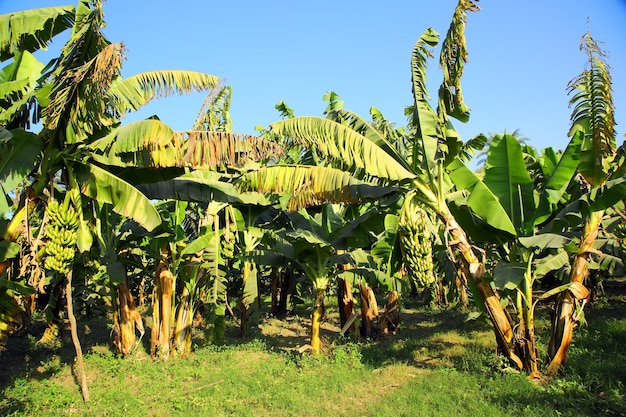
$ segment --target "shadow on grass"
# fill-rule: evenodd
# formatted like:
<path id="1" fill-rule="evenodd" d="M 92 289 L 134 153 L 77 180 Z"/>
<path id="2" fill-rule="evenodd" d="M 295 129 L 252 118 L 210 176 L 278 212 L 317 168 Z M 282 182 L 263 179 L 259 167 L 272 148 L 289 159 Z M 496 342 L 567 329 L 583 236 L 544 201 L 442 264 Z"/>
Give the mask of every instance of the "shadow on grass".
<path id="1" fill-rule="evenodd" d="M 46 380 L 55 376 L 64 369 L 73 365 L 76 355 L 68 324 L 64 322 L 59 343 L 53 346 L 44 345 L 36 343 L 44 333 L 46 326 L 44 318 L 34 319 L 23 329 L 9 337 L 5 349 L 0 352 L 0 391 L 5 399 L 9 396 L 5 393 L 14 387 L 17 379 L 24 379 L 28 382 Z M 95 348 L 104 346 L 108 348 L 109 336 L 108 322 L 105 316 L 95 319 L 78 319 L 78 334 L 83 354 L 90 352 Z M 17 413 L 24 409 L 24 405 L 13 397 L 8 404 L 0 403 L 0 415 L 11 413 Z M 80 387 L 76 383 L 76 388 L 80 393 Z"/>
<path id="2" fill-rule="evenodd" d="M 53 346 L 49 346 L 36 343 L 44 333 L 46 326 L 45 319 L 34 319 L 28 326 L 17 333 L 9 337 L 5 350 L 0 351 L 0 390 L 4 390 L 17 377 L 21 376 L 33 380 L 40 380 L 48 378 L 56 374 L 64 367 L 73 363 L 76 356 L 68 324 L 63 326 L 59 343 Z M 90 352 L 95 347 L 109 346 L 109 332 L 107 319 L 103 316 L 96 319 L 78 319 L 78 334 L 83 354 Z"/>

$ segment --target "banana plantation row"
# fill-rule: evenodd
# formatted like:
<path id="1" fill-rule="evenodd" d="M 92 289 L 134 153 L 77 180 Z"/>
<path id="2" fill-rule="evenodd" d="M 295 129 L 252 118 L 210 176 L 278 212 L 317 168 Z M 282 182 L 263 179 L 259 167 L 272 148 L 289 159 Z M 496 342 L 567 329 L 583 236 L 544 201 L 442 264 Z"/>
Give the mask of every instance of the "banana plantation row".
<path id="1" fill-rule="evenodd" d="M 48 326 L 41 343 L 56 340 L 65 303 L 80 369 L 83 363 L 73 307 L 85 312 L 104 307 L 112 320 L 113 347 L 123 356 L 131 353 L 145 330 L 137 305 L 151 305 L 151 353 L 165 358 L 190 352 L 194 317 L 201 308 L 211 313 L 214 344 L 223 342 L 226 312 L 233 306 L 245 337 L 259 304 L 261 285 L 271 289 L 273 311 L 285 310 L 286 297 L 313 293 L 311 348 L 320 353 L 319 331 L 327 290 L 332 287 L 338 296 L 343 332 L 353 333 L 357 317 L 365 337 L 396 325 L 399 295 L 427 291 L 438 301 L 467 303 L 467 291 L 491 323 L 499 352 L 515 367 L 533 376 L 556 375 L 566 360 L 567 350 L 590 293 L 589 276 L 621 269 L 623 202 L 626 191 L 623 148 L 617 148 L 610 75 L 602 50 L 588 33 L 580 43 L 587 60 L 584 71 L 571 81 L 571 129 L 566 150 L 534 149 L 514 134 L 480 135 L 463 142 L 451 121 L 466 122 L 471 114 L 462 96 L 461 79 L 467 54 L 464 32 L 468 12 L 479 11 L 475 1 L 459 0 L 437 61 L 444 73 L 435 107 L 430 103 L 425 81 L 427 68 L 441 37 L 432 27 L 421 33 L 412 51 L 410 71 L 414 101 L 406 110 L 407 126 L 395 127 L 373 106 L 367 119 L 346 109 L 335 93 L 326 93 L 323 117 L 297 117 L 283 101 L 276 106 L 282 118 L 255 136 L 233 133 L 229 110 L 232 90 L 216 76 L 188 71 L 154 71 L 123 78 L 124 45 L 104 38 L 102 3 L 98 0 L 79 0 L 78 5 L 30 10 L 0 16 L 2 31 L 0 50 L 0 174 L 3 196 L 0 200 L 0 323 L 3 340 L 36 309 L 45 310 Z M 124 124 L 122 117 L 158 97 L 195 92 L 209 93 L 194 124 L 189 131 L 176 132 L 156 117 Z M 555 304 L 548 353 L 537 352 L 534 331 L 534 308 L 543 299 Z M 45 66 L 32 54 L 64 30 L 72 33 L 57 58 Z M 374 290 L 388 294 L 388 304 L 375 325 L 377 310 Z M 478 152 L 484 163 L 478 171 L 471 170 L 469 160 Z M 353 286 L 360 291 L 361 314 L 354 313 Z M 83 373 L 83 395 L 89 396 Z"/>

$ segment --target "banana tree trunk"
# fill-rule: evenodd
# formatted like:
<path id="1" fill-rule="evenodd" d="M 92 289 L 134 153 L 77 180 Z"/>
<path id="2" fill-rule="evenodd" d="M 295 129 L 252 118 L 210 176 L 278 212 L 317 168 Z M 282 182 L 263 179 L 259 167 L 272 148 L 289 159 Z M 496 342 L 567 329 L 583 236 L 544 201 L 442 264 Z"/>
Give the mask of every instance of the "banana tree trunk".
<path id="1" fill-rule="evenodd" d="M 271 267 L 271 282 L 270 286 L 271 298 L 271 302 L 270 307 L 272 314 L 276 314 L 278 306 L 278 297 L 279 275 L 279 269 L 276 267 Z"/>
<path id="2" fill-rule="evenodd" d="M 324 300 L 325 288 L 315 288 L 315 302 L 312 316 L 311 335 L 311 339 L 310 344 L 315 354 L 320 354 L 322 345 L 321 341 L 320 334 L 321 321 L 324 308 Z"/>
<path id="3" fill-rule="evenodd" d="M 376 299 L 372 290 L 365 282 L 360 285 L 361 315 L 361 336 L 365 338 L 371 338 L 373 335 L 373 322 L 374 318 L 378 317 L 378 308 Z"/>
<path id="4" fill-rule="evenodd" d="M 242 337 L 245 338 L 248 332 L 250 318 L 255 304 L 255 300 L 259 300 L 258 292 L 257 269 L 255 264 L 250 262 L 244 262 L 243 267 L 243 290 L 241 300 L 241 314 L 240 329 Z"/>
<path id="5" fill-rule="evenodd" d="M 593 246 L 598 234 L 604 211 L 598 211 L 590 214 L 585 223 L 579 250 L 573 262 L 570 275 L 571 288 L 563 293 L 557 298 L 552 325 L 548 354 L 551 361 L 548 367 L 547 374 L 553 376 L 557 374 L 567 359 L 567 352 L 572 340 L 573 331 L 578 324 L 585 304 L 589 296 L 589 291 L 583 284 L 588 272 L 588 263 L 590 256 L 594 251 Z"/>
<path id="6" fill-rule="evenodd" d="M 517 327 L 517 336 L 515 340 L 515 352 L 521 359 L 523 363 L 523 370 L 528 373 L 533 378 L 539 379 L 541 376 L 539 369 L 539 357 L 535 339 L 534 311 L 532 297 L 532 281 L 529 270 L 528 270 L 520 286 L 520 293 L 518 293 L 518 310 L 520 313 L 519 325 Z"/>
<path id="7" fill-rule="evenodd" d="M 399 324 L 400 316 L 399 293 L 396 291 L 390 291 L 387 300 L 384 311 L 380 316 L 378 326 L 379 334 L 386 335 L 390 333 L 395 335 L 397 327 Z"/>
<path id="8" fill-rule="evenodd" d="M 282 280 L 280 288 L 278 304 L 277 310 L 277 314 L 286 314 L 288 307 L 288 301 L 290 293 L 290 289 L 292 285 L 294 277 L 289 267 L 285 267 L 282 271 Z"/>
<path id="9" fill-rule="evenodd" d="M 474 253 L 465 233 L 452 214 L 448 213 L 441 216 L 452 239 L 449 243 L 450 248 L 455 250 L 461 255 L 460 264 L 461 269 L 466 277 L 471 278 L 477 289 L 478 295 L 493 325 L 497 344 L 502 354 L 506 357 L 520 369 L 523 369 L 523 362 L 515 352 L 515 348 L 514 333 L 511 324 L 511 319 L 509 315 L 500 303 L 500 297 L 494 291 L 490 284 L 482 280 L 485 270 L 484 262 L 480 261 Z"/>
<path id="10" fill-rule="evenodd" d="M 114 326 L 117 330 L 115 344 L 117 351 L 123 356 L 130 355 L 145 333 L 144 329 L 143 322 L 134 302 L 132 295 L 125 283 L 119 283 L 116 288 L 116 302 L 114 316 Z M 136 333 L 136 328 L 140 334 L 138 341 Z"/>
<path id="11" fill-rule="evenodd" d="M 165 359 L 169 358 L 170 350 L 172 302 L 174 277 L 169 270 L 166 263 L 161 261 L 156 273 L 156 286 L 154 294 L 153 309 L 153 322 L 151 342 L 151 351 L 153 356 L 159 356 Z"/>
<path id="12" fill-rule="evenodd" d="M 352 286 L 349 281 L 339 278 L 338 281 L 337 295 L 340 317 L 340 328 L 344 328 L 354 312 L 354 300 L 352 292 Z M 347 328 L 346 332 L 353 336 L 356 332 L 356 327 L 353 321 Z"/>
<path id="13" fill-rule="evenodd" d="M 177 310 L 173 341 L 175 351 L 179 356 L 184 357 L 191 353 L 193 318 L 194 310 L 193 293 L 185 286 L 181 295 L 181 300 Z"/>

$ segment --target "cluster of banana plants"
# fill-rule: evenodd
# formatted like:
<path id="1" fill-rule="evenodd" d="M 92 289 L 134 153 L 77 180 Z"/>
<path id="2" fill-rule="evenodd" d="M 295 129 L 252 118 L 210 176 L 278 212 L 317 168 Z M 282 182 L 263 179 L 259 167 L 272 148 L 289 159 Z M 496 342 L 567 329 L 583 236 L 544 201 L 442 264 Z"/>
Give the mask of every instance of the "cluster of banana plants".
<path id="1" fill-rule="evenodd" d="M 396 127 L 372 106 L 369 120 L 345 108 L 335 92 L 326 93 L 323 117 L 299 117 L 282 101 L 276 107 L 283 117 L 257 136 L 233 133 L 229 112 L 232 89 L 213 75 L 184 71 L 154 71 L 122 79 L 120 72 L 126 51 L 121 43 L 111 43 L 102 35 L 103 14 L 100 0 L 80 0 L 77 7 L 58 7 L 0 16 L 12 36 L 0 44 L 0 62 L 9 61 L 0 71 L 0 233 L 0 334 L 19 325 L 29 307 L 24 301 L 45 293 L 49 298 L 51 338 L 59 325 L 61 295 L 64 290 L 77 356 L 81 356 L 73 314 L 72 271 L 85 271 L 84 284 L 108 299 L 111 306 L 113 347 L 124 357 L 134 351 L 146 331 L 139 304 L 151 307 L 150 344 L 153 356 L 187 355 L 191 350 L 194 321 L 200 310 L 210 311 L 213 343 L 224 343 L 227 311 L 238 318 L 242 337 L 251 331 L 258 309 L 264 271 L 304 277 L 313 300 L 310 349 L 322 352 L 320 330 L 328 288 L 337 288 L 342 332 L 355 332 L 358 319 L 363 337 L 396 330 L 399 294 L 441 287 L 442 264 L 449 266 L 452 285 L 462 294 L 467 287 L 492 325 L 499 350 L 516 367 L 538 377 L 542 371 L 534 333 L 534 309 L 538 301 L 556 299 L 547 373 L 556 374 L 564 363 L 574 327 L 579 323 L 590 291 L 584 281 L 602 240 L 618 224 L 625 194 L 624 151 L 616 147 L 609 71 L 600 48 L 588 34 L 582 39 L 589 67 L 570 84 L 573 108 L 571 139 L 564 151 L 534 150 L 510 134 L 479 135 L 463 143 L 451 120 L 469 121 L 470 111 L 463 98 L 461 82 L 467 55 L 464 30 L 468 12 L 478 12 L 477 1 L 459 0 L 438 60 L 444 76 L 433 108 L 426 87 L 427 66 L 441 37 L 432 27 L 424 31 L 412 49 L 410 70 L 413 104 L 406 108 L 407 126 Z M 210 91 L 191 130 L 176 132 L 156 117 L 122 124 L 123 115 L 162 95 Z M 45 67 L 32 53 L 57 34 L 71 29 L 71 36 L 58 58 Z M 475 173 L 467 164 L 473 154 L 488 145 L 484 169 Z M 559 274 L 567 279 L 535 296 L 546 276 Z M 385 312 L 379 313 L 374 290 L 377 286 L 389 295 Z M 355 313 L 353 292 L 359 292 L 361 314 Z M 284 279 L 283 302 L 293 280 Z M 42 124 L 39 134 L 28 131 L 36 122 Z M 131 291 L 141 287 L 137 303 Z M 153 292 L 145 303 L 147 287 Z M 89 397 L 83 377 L 83 394 Z"/>
<path id="2" fill-rule="evenodd" d="M 247 188 L 291 195 L 288 206 L 292 209 L 332 202 L 348 204 L 363 201 L 378 192 L 402 195 L 401 221 L 406 222 L 411 205 L 418 203 L 440 221 L 443 241 L 450 257 L 458 265 L 460 277 L 473 292 L 474 297 L 491 321 L 499 349 L 515 367 L 539 376 L 539 355 L 535 346 L 533 313 L 537 300 L 533 299 L 536 277 L 533 270 L 540 267 L 543 274 L 571 263 L 570 281 L 545 292 L 541 300 L 559 294 L 549 353 L 551 360 L 546 372 L 552 376 L 560 369 L 574 328 L 589 293 L 583 282 L 603 214 L 609 206 L 618 210 L 624 196 L 622 163 L 615 142 L 612 100 L 610 94 L 610 76 L 601 51 L 589 35 L 584 36 L 583 47 L 589 58 L 589 69 L 571 83 L 573 111 L 572 141 L 561 155 L 547 149 L 539 158 L 527 149 L 526 159 L 517 139 L 511 135 L 498 135 L 491 139 L 484 173 L 474 173 L 465 162 L 473 150 L 481 149 L 488 139 L 482 134 L 464 143 L 452 125 L 451 117 L 463 122 L 469 118 L 469 109 L 463 100 L 460 81 L 466 57 L 464 30 L 467 12 L 479 10 L 474 2 L 460 0 L 441 50 L 440 63 L 444 73 L 436 110 L 431 107 L 426 89 L 426 65 L 440 37 L 433 29 L 426 30 L 416 43 L 412 56 L 413 106 L 408 110 L 409 124 L 406 129 L 391 129 L 378 110 L 372 109 L 372 124 L 344 108 L 335 95 L 330 95 L 325 117 L 296 117 L 290 112 L 287 119 L 271 124 L 269 132 L 312 153 L 316 159 L 315 165 L 271 165 L 247 174 L 244 179 Z M 482 242 L 495 243 L 503 254 L 495 269 L 487 271 L 487 266 L 493 263 L 478 246 Z M 571 248 L 574 241 L 568 234 L 578 235 L 579 245 L 573 258 L 559 249 Z M 509 294 L 503 290 L 514 290 L 512 309 L 504 307 Z M 575 190 L 576 178 L 581 178 L 588 190 Z M 405 259 L 405 265 L 419 266 L 420 262 Z"/>

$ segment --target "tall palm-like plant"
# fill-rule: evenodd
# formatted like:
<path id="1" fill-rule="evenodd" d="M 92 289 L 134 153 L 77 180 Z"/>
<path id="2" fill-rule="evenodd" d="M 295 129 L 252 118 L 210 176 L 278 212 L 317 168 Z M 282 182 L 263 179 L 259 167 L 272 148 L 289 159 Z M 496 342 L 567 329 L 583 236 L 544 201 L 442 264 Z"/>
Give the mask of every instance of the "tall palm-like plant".
<path id="1" fill-rule="evenodd" d="M 557 374 L 566 359 L 567 351 L 572 339 L 572 332 L 579 322 L 589 293 L 582 285 L 588 273 L 588 263 L 594 251 L 593 247 L 606 209 L 626 195 L 621 184 L 624 179 L 622 166 L 619 162 L 615 137 L 615 126 L 610 69 L 605 59 L 606 55 L 588 32 L 581 39 L 581 49 L 588 55 L 587 68 L 569 83 L 569 92 L 574 94 L 570 101 L 573 106 L 570 135 L 583 134 L 583 141 L 579 164 L 579 172 L 590 189 L 589 194 L 590 200 L 582 231 L 582 235 L 578 251 L 573 261 L 569 280 L 571 284 L 576 284 L 577 291 L 567 291 L 560 296 L 557 302 L 549 347 L 550 364 L 547 372 L 551 375 Z M 606 188 L 613 188 L 617 194 L 607 198 L 596 197 L 597 193 L 608 195 Z"/>
<path id="2" fill-rule="evenodd" d="M 563 236 L 550 233 L 544 230 L 546 223 L 554 218 L 569 202 L 568 186 L 576 174 L 582 140 L 582 135 L 575 135 L 562 155 L 554 161 L 555 165 L 540 164 L 535 177 L 531 177 L 523 150 L 516 136 L 507 134 L 492 136 L 488 150 L 484 172 L 484 183 L 495 196 L 515 227 L 516 235 L 496 233 L 492 230 L 475 230 L 475 238 L 502 247 L 501 256 L 493 272 L 494 283 L 501 291 L 514 290 L 513 297 L 517 313 L 516 329 L 513 346 L 516 354 L 522 362 L 523 369 L 536 377 L 540 376 L 539 360 L 534 331 L 534 308 L 537 301 L 534 297 L 533 290 L 537 277 L 535 273 L 538 264 L 546 265 L 549 259 L 556 266 L 556 260 L 563 259 L 560 251 L 557 256 L 541 254 L 551 248 L 560 249 L 566 240 Z M 542 298 L 552 295 L 565 288 L 559 287 L 544 294 Z M 541 257 L 540 263 L 534 261 Z M 545 150 L 542 155 L 549 154 Z"/>

